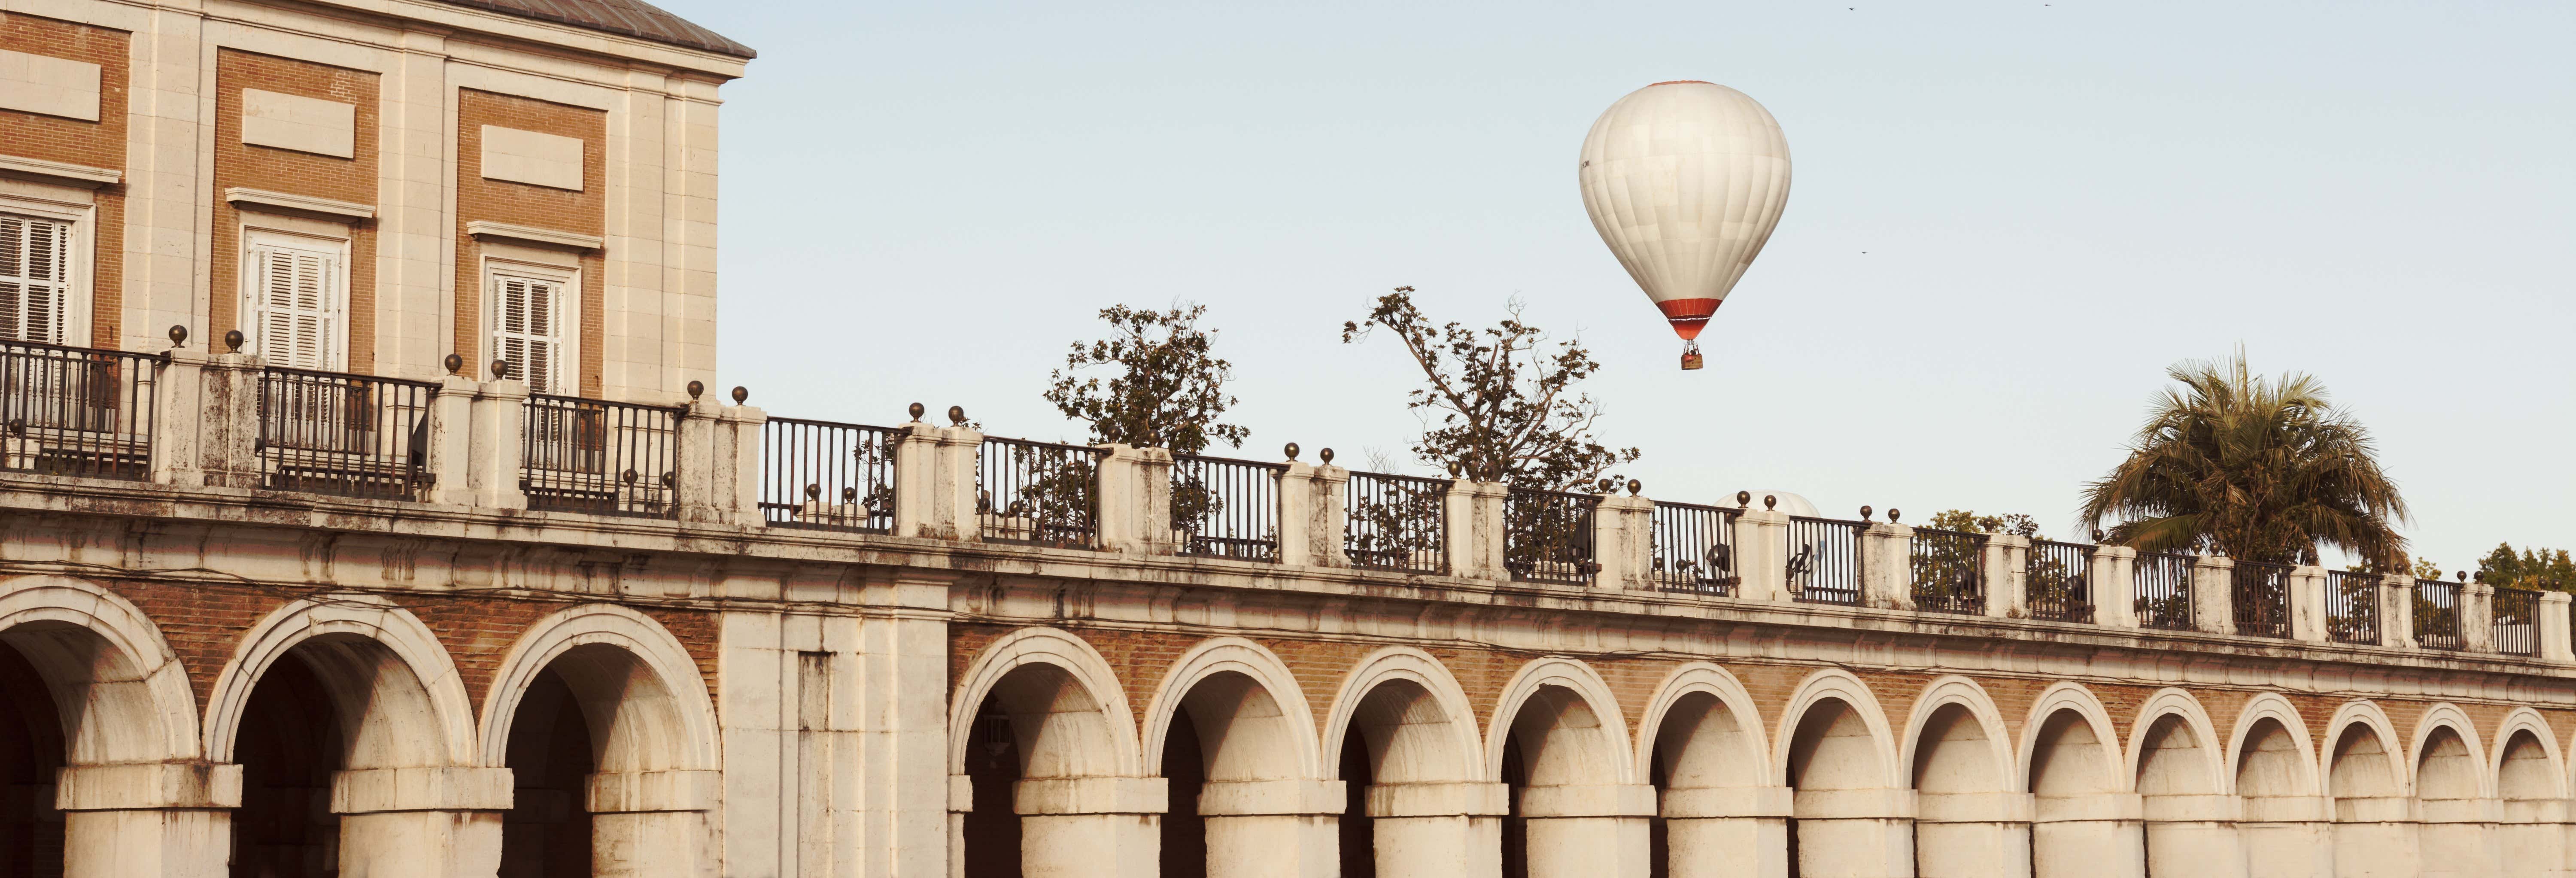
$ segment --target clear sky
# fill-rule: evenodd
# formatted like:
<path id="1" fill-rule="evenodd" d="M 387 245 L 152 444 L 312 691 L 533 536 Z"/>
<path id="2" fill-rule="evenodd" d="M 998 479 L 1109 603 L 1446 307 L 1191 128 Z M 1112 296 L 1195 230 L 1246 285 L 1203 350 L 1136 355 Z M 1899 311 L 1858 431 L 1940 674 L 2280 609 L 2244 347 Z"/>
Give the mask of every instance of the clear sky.
<path id="1" fill-rule="evenodd" d="M 1343 347 L 1336 330 L 1391 286 L 1414 285 L 1434 316 L 1489 324 L 1517 296 L 1534 322 L 1596 349 L 1605 439 L 1647 452 L 1632 471 L 1658 499 L 1717 501 L 1742 488 L 1796 490 L 1837 516 L 1860 507 L 2028 512 L 2068 537 L 2080 486 L 2113 466 L 2172 362 L 2248 350 L 2258 371 L 2311 371 L 2370 426 L 2415 513 L 2416 553 L 2455 569 L 2500 541 L 2576 548 L 2576 542 L 2576 4 L 2153 3 L 1179 4 L 1173 5 L 668 1 L 666 8 L 759 49 L 748 77 L 723 89 L 721 384 L 744 384 L 772 415 L 893 424 L 908 402 L 963 406 L 994 435 L 1079 438 L 1038 396 L 1069 341 L 1096 336 L 1099 307 L 1203 302 L 1235 367 L 1247 456 L 1272 460 L 1288 440 L 1362 464 L 1371 448 L 1398 458 L 1419 424 L 1401 401 L 1416 376 L 1391 339 Z M 1796 168 L 1785 220 L 1703 338 L 1709 369 L 1676 371 L 1677 341 L 1590 229 L 1574 182 L 1579 141 L 1595 116 L 1628 90 L 1669 78 L 1734 85 L 1764 103 L 1784 127 Z"/>

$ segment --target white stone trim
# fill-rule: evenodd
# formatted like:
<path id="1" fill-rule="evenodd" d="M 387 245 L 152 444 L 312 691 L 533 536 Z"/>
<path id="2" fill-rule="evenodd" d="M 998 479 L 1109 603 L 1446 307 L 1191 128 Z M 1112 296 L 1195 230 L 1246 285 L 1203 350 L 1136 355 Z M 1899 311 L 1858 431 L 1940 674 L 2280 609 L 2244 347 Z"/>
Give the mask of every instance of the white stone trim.
<path id="1" fill-rule="evenodd" d="M 1341 750 L 1361 707 L 1382 683 L 1406 681 L 1422 689 L 1441 711 L 1451 732 L 1450 748 L 1455 759 L 1454 772 L 1438 772 L 1442 777 L 1414 779 L 1418 782 L 1467 782 L 1481 777 L 1482 745 L 1471 701 L 1446 665 L 1430 654 L 1414 647 L 1388 646 L 1367 655 L 1346 674 L 1327 715 L 1318 760 L 1329 776 L 1338 778 Z M 1381 787 L 1389 784 L 1383 779 L 1377 779 Z"/>
<path id="2" fill-rule="evenodd" d="M 1785 703 L 1774 730 L 1770 776 L 1786 778 L 1798 728 L 1808 712 L 1820 701 L 1831 698 L 1843 701 L 1859 715 L 1870 732 L 1880 764 L 1880 783 L 1884 789 L 1909 790 L 1910 765 L 1897 765 L 1893 731 L 1873 691 L 1854 674 L 1837 668 L 1827 668 L 1812 673 L 1799 684 Z"/>
<path id="3" fill-rule="evenodd" d="M 495 238 L 536 244 L 587 250 L 598 250 L 605 247 L 605 239 L 599 236 L 490 221 L 475 220 L 466 223 L 467 234 L 480 238 Z"/>
<path id="4" fill-rule="evenodd" d="M 531 625 L 504 655 L 485 698 L 479 725 L 483 766 L 505 766 L 511 729 L 519 706 L 540 673 L 574 648 L 592 645 L 610 646 L 631 657 L 658 691 L 640 692 L 629 689 L 614 710 L 620 721 L 646 723 L 651 727 L 627 730 L 593 727 L 594 734 L 616 736 L 631 746 L 610 746 L 639 764 L 598 766 L 603 775 L 719 768 L 716 713 L 711 695 L 696 660 L 666 627 L 640 611 L 608 604 L 586 604 L 559 611 Z M 577 698 L 602 697 L 607 693 L 583 692 L 579 681 L 569 678 Z M 610 711 L 595 705 L 585 713 L 595 719 Z"/>
<path id="5" fill-rule="evenodd" d="M 0 180 L 0 211 L 66 223 L 70 230 L 68 254 L 69 282 L 59 318 L 63 344 L 88 347 L 95 342 L 95 280 L 100 262 L 95 251 L 99 228 L 95 193 L 83 184 L 69 186 L 43 182 Z"/>
<path id="6" fill-rule="evenodd" d="M 2143 763 L 2147 735 L 2160 720 L 2168 714 L 2181 717 L 2185 726 L 2195 737 L 2195 742 L 2207 755 L 2202 761 L 2207 774 L 2208 789 L 2212 795 L 2232 789 L 2232 779 L 2226 770 L 2230 761 L 2225 753 L 2212 752 L 2222 745 L 2206 710 L 2194 696 L 2180 688 L 2166 687 L 2151 694 L 2141 705 L 2132 723 L 2127 746 L 2127 773 L 2133 784 Z"/>
<path id="7" fill-rule="evenodd" d="M 2060 711 L 2073 711 L 2090 726 L 2098 747 L 2107 761 L 2102 767 L 2104 775 L 2114 780 L 2114 787 L 2097 793 L 2134 793 L 2135 775 L 2122 758 L 2125 748 L 2110 715 L 2091 690 L 2080 684 L 2061 681 L 2050 686 L 2035 698 L 2023 722 L 2021 736 L 2016 746 L 2015 774 L 2025 789 L 2029 787 L 2039 736 L 2049 720 Z"/>
<path id="8" fill-rule="evenodd" d="M 1908 713 L 1909 719 L 1899 743 L 1898 762 L 1910 776 L 1921 746 L 1921 739 L 1930 717 L 1946 706 L 1961 705 L 1981 727 L 1990 751 L 1990 760 L 1996 771 L 2006 773 L 1993 789 L 1978 792 L 2027 792 L 2026 776 L 2012 770 L 2015 762 L 2011 737 L 2004 727 L 1999 709 L 1986 691 L 1972 679 L 1957 675 L 1944 675 L 1933 680 L 1919 692 Z"/>
<path id="9" fill-rule="evenodd" d="M 1136 723 L 1113 667 L 1090 644 L 1068 631 L 1034 626 L 1011 632 L 983 648 L 959 677 L 951 701 L 947 726 L 949 774 L 963 775 L 977 711 L 996 686 L 1015 669 L 1029 665 L 1047 665 L 1061 670 L 1083 689 L 1099 714 L 1112 752 L 1105 754 L 1110 770 L 1092 775 L 1136 776 L 1141 772 Z"/>
<path id="10" fill-rule="evenodd" d="M 1239 637 L 1218 637 L 1197 644 L 1177 658 L 1148 702 L 1146 731 L 1142 746 L 1144 774 L 1164 775 L 1160 761 L 1173 716 L 1199 684 L 1220 673 L 1238 673 L 1253 680 L 1277 708 L 1291 744 L 1289 753 L 1272 755 L 1285 757 L 1295 773 L 1287 778 L 1208 778 L 1212 781 L 1318 779 L 1322 777 L 1315 719 L 1292 672 L 1277 655 L 1253 641 Z"/>
<path id="11" fill-rule="evenodd" d="M 225 191 L 225 200 L 243 209 L 278 209 L 320 214 L 350 221 L 372 220 L 376 214 L 375 206 L 330 199 L 242 187 L 227 187 Z"/>
<path id="12" fill-rule="evenodd" d="M 2305 796 L 2318 795 L 2323 786 L 2316 757 L 2317 750 L 2307 724 L 2295 705 L 2278 693 L 2265 692 L 2255 695 L 2240 708 L 2224 752 L 2228 785 L 2225 792 L 2237 794 L 2236 779 L 2241 772 L 2245 746 L 2257 723 L 2267 718 L 2277 722 L 2292 739 L 2302 777 L 2292 795 Z"/>
<path id="13" fill-rule="evenodd" d="M 1678 665 L 1659 683 L 1641 715 L 1633 745 L 1636 777 L 1652 777 L 1652 761 L 1667 716 L 1683 697 L 1706 693 L 1717 700 L 1733 719 L 1751 752 L 1735 754 L 1735 758 L 1748 759 L 1757 776 L 1770 777 L 1763 767 L 1771 765 L 1771 742 L 1758 708 L 1743 684 L 1723 667 L 1711 662 L 1699 661 Z M 1685 789 L 1722 789 L 1718 788 L 1680 788 Z"/>
<path id="14" fill-rule="evenodd" d="M 104 168 L 11 155 L 0 155 L 0 174 L 34 177 L 47 182 L 91 188 L 118 184 L 123 179 L 123 172 L 118 169 Z"/>
<path id="15" fill-rule="evenodd" d="M 1527 662 L 1501 690 L 1485 737 L 1485 763 L 1480 780 L 1499 781 L 1510 734 L 1521 711 L 1544 689 L 1552 686 L 1570 691 L 1594 718 L 1597 725 L 1585 737 L 1586 752 L 1577 757 L 1609 775 L 1592 774 L 1586 779 L 1596 783 L 1619 784 L 1635 783 L 1637 762 L 1629 754 L 1629 739 L 1624 714 L 1613 691 L 1593 668 L 1579 661 L 1560 657 L 1544 657 Z"/>
<path id="16" fill-rule="evenodd" d="M 50 623 L 86 630 L 108 649 L 88 663 L 92 679 L 80 682 L 58 680 L 36 656 L 29 656 L 55 696 L 58 710 L 68 714 L 75 705 L 85 705 L 83 727 L 104 732 L 68 737 L 69 762 L 74 765 L 199 759 L 202 754 L 194 692 L 166 639 L 145 613 L 124 598 L 88 582 L 56 575 L 27 575 L 0 581 L 0 639 L 15 639 L 14 629 L 33 623 Z M 86 692 L 104 687 L 131 688 L 132 698 L 113 692 Z"/>
<path id="17" fill-rule="evenodd" d="M 471 704 L 452 660 L 433 632 L 413 614 L 379 595 L 340 593 L 296 601 L 277 609 L 242 635 L 234 654 L 216 678 L 206 707 L 205 750 L 215 761 L 230 761 L 249 697 L 264 673 L 290 650 L 319 636 L 346 635 L 363 639 L 388 652 L 413 678 L 419 698 L 417 705 L 365 704 L 371 717 L 384 722 L 405 751 L 387 758 L 416 760 L 415 768 L 434 765 L 469 766 L 477 761 Z M 426 714 L 395 718 L 388 713 L 415 705 Z M 350 710 L 359 705 L 335 705 L 335 709 Z M 354 770 L 386 766 L 349 766 Z"/>

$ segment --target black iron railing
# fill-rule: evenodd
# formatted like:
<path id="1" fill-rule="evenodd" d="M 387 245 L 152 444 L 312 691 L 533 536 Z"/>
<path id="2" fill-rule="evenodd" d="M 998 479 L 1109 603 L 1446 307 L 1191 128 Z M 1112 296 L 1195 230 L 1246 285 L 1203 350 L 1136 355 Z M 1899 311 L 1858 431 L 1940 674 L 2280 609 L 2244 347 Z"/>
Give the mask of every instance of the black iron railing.
<path id="1" fill-rule="evenodd" d="M 1860 533 L 1868 526 L 1865 522 L 1791 516 L 1786 529 L 1786 554 L 1785 571 L 1787 587 L 1796 601 L 1827 604 L 1858 605 L 1860 600 L 1857 558 Z"/>
<path id="2" fill-rule="evenodd" d="M 25 342 L 0 341 L 0 444 L 0 469 L 82 477 L 147 481 L 151 476 L 151 441 L 156 419 L 155 367 L 164 361 L 159 355 Z"/>
<path id="3" fill-rule="evenodd" d="M 2503 654 L 2525 656 L 2536 656 L 2538 647 L 2538 626 L 2539 592 L 2522 588 L 2496 587 L 2491 598 L 2491 632 L 2494 651 Z"/>
<path id="4" fill-rule="evenodd" d="M 2141 553 L 2135 558 L 2134 579 L 2135 596 L 2133 606 L 2140 627 L 2190 631 L 2195 628 L 2192 579 L 2194 556 L 2174 553 Z"/>
<path id="5" fill-rule="evenodd" d="M 1345 554 L 1355 567 L 1427 574 L 1444 574 L 1448 568 L 1446 553 L 1447 527 L 1445 499 L 1452 485 L 1449 480 L 1353 471 L 1346 486 Z"/>
<path id="6" fill-rule="evenodd" d="M 2236 560 L 2231 573 L 2231 600 L 2234 623 L 2238 634 L 2281 638 L 2290 637 L 2290 579 L 2294 568 L 2288 565 Z"/>
<path id="7" fill-rule="evenodd" d="M 903 432 L 895 428 L 773 417 L 763 426 L 763 477 L 759 505 L 768 526 L 889 534 L 893 525 L 896 480 L 894 462 Z"/>
<path id="8" fill-rule="evenodd" d="M 1278 532 L 1280 509 L 1278 481 L 1286 465 L 1192 455 L 1175 455 L 1171 476 L 1170 514 L 1181 554 L 1271 562 L 1279 561 Z"/>
<path id="9" fill-rule="evenodd" d="M 2433 579 L 2416 579 L 2412 604 L 2415 639 L 2420 647 L 2429 649 L 2458 650 L 2463 648 L 2461 617 L 2462 584 Z"/>
<path id="10" fill-rule="evenodd" d="M 986 541 L 1086 549 L 1098 546 L 1097 464 L 1108 451 L 1093 447 L 987 437 L 979 450 L 977 508 L 980 538 Z"/>
<path id="11" fill-rule="evenodd" d="M 1910 544 L 1910 576 L 1913 602 L 1918 610 L 1959 614 L 1983 614 L 1986 609 L 1986 576 L 1984 550 L 1989 538 L 1984 534 L 1915 527 Z"/>
<path id="12" fill-rule="evenodd" d="M 2375 575 L 2351 571 L 2329 571 L 2325 597 L 2326 633 L 2329 641 L 2365 645 L 2379 645 L 2382 641 L 2379 623 L 2379 578 Z"/>
<path id="13" fill-rule="evenodd" d="M 2034 539 L 2025 562 L 2025 599 L 2032 618 L 2053 621 L 2091 623 L 2096 618 L 2090 584 L 2094 546 Z"/>
<path id="14" fill-rule="evenodd" d="M 1681 503 L 1657 502 L 1653 512 L 1651 578 L 1659 590 L 1734 597 L 1741 579 L 1735 567 L 1734 528 L 1738 510 Z"/>
<path id="15" fill-rule="evenodd" d="M 432 383 L 349 374 L 270 367 L 259 376 L 259 433 L 256 444 L 266 487 L 278 490 L 385 499 L 418 499 L 434 478 L 426 469 L 430 406 L 439 389 Z"/>
<path id="16" fill-rule="evenodd" d="M 531 510 L 665 518 L 676 517 L 676 445 L 682 409 L 546 394 L 532 394 L 525 403 L 524 452 L 519 482 Z"/>
<path id="17" fill-rule="evenodd" d="M 1594 524 L 1598 495 L 1532 489 L 1512 488 L 1505 499 L 1505 566 L 1515 581 L 1588 584 L 1599 569 L 1594 553 Z"/>

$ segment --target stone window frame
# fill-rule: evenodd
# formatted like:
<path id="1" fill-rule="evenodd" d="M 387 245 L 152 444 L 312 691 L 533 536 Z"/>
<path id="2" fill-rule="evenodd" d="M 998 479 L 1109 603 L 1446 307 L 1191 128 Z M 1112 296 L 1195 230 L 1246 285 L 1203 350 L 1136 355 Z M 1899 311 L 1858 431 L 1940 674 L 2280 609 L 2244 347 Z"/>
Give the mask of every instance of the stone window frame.
<path id="1" fill-rule="evenodd" d="M 257 283 L 260 274 L 251 255 L 265 241 L 297 249 L 337 252 L 336 268 L 329 310 L 336 312 L 324 371 L 346 371 L 352 347 L 350 335 L 353 315 L 350 302 L 352 266 L 352 233 L 347 224 L 245 210 L 240 211 L 240 224 L 235 323 L 244 332 L 246 353 L 265 354 L 257 345 L 257 327 L 251 322 L 262 309 Z"/>
<path id="2" fill-rule="evenodd" d="M 557 284 L 561 292 L 553 304 L 553 324 L 558 341 L 553 373 L 540 392 L 561 395 L 580 395 L 582 354 L 580 324 L 583 300 L 583 271 L 580 254 L 485 240 L 481 248 L 479 269 L 482 331 L 478 340 L 483 352 L 477 363 L 488 364 L 502 356 L 496 343 L 502 323 L 499 311 L 503 303 L 499 288 L 501 277 L 511 276 Z"/>
<path id="3" fill-rule="evenodd" d="M 69 244 L 66 265 L 70 274 L 60 318 L 61 339 L 50 343 L 82 347 L 93 346 L 96 261 L 95 247 L 97 206 L 90 191 L 15 180 L 0 180 L 0 212 L 63 223 L 67 226 Z"/>

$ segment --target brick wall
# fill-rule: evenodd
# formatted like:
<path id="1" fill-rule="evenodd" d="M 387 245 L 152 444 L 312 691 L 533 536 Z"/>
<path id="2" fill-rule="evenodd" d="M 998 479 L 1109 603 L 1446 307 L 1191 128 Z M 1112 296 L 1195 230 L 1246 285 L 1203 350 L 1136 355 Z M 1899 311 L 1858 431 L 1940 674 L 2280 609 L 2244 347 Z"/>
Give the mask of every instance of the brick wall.
<path id="1" fill-rule="evenodd" d="M 222 199 L 225 188 L 244 187 L 370 205 L 378 202 L 378 119 L 380 104 L 377 74 L 222 48 L 217 58 L 213 194 L 215 205 L 211 260 L 212 288 L 209 327 L 213 340 L 234 329 L 250 330 L 240 324 L 243 247 L 242 212 Z M 246 87 L 355 105 L 354 159 L 242 143 L 242 93 Z M 374 373 L 376 222 L 369 220 L 349 224 L 348 371 L 361 374 Z"/>
<path id="2" fill-rule="evenodd" d="M 605 162 L 606 112 L 468 89 L 458 94 L 455 345 L 458 352 L 483 352 L 484 314 L 481 245 L 465 232 L 465 225 L 477 219 L 605 237 Z M 481 177 L 481 129 L 485 124 L 581 139 L 583 191 L 577 192 Z M 578 325 L 578 393 L 599 396 L 603 372 L 604 330 L 602 253 L 594 251 L 581 255 Z M 468 356 L 469 362 L 488 363 L 489 357 Z"/>
<path id="3" fill-rule="evenodd" d="M 0 153 L 107 169 L 125 170 L 129 71 L 129 34 L 119 31 L 0 10 L 0 48 L 100 65 L 101 69 L 100 119 L 96 122 L 0 110 Z M 93 347 L 116 348 L 121 333 L 125 187 L 121 184 L 96 189 L 93 237 L 94 264 L 76 269 L 89 271 L 91 280 Z"/>

